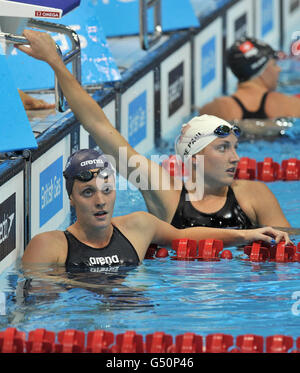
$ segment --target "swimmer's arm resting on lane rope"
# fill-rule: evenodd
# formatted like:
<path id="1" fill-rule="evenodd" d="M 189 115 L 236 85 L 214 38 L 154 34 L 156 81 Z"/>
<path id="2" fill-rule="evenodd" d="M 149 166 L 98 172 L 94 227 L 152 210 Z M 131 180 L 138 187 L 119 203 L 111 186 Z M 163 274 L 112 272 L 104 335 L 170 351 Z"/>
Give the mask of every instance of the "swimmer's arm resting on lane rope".
<path id="1" fill-rule="evenodd" d="M 225 247 L 243 245 L 256 241 L 272 242 L 273 239 L 278 243 L 283 240 L 287 243 L 291 242 L 288 234 L 282 231 L 269 227 L 265 227 L 261 228 L 244 230 L 234 229 L 224 229 L 204 227 L 195 227 L 183 229 L 178 229 L 165 222 L 163 222 L 151 214 L 144 212 L 144 217 L 140 219 L 139 225 L 140 226 L 138 231 L 143 232 L 151 233 L 150 241 L 159 245 L 166 245 L 171 246 L 172 241 L 176 239 L 185 238 L 193 240 L 213 239 L 222 240 Z"/>

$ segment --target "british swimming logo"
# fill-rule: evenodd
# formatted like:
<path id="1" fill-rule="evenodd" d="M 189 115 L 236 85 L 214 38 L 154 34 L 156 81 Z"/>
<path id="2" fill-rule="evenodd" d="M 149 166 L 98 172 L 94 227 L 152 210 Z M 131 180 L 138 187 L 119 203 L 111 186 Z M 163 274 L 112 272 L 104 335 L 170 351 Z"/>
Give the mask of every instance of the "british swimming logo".
<path id="1" fill-rule="evenodd" d="M 182 106 L 184 102 L 184 63 L 182 62 L 175 68 L 169 72 L 168 81 L 168 99 L 169 113 L 169 117 L 175 113 Z"/>
<path id="2" fill-rule="evenodd" d="M 203 89 L 215 79 L 216 75 L 216 37 L 214 36 L 211 38 L 202 46 L 201 51 L 201 88 Z"/>
<path id="3" fill-rule="evenodd" d="M 146 90 L 143 92 L 132 101 L 129 103 L 128 110 L 128 138 L 130 145 L 134 147 L 146 138 L 147 122 L 147 94 Z"/>
<path id="4" fill-rule="evenodd" d="M 262 37 L 266 36 L 269 32 L 273 30 L 273 21 L 274 17 L 273 10 L 273 0 L 262 0 L 261 5 L 261 33 Z"/>
<path id="5" fill-rule="evenodd" d="M 63 168 L 63 155 L 54 162 L 49 166 L 42 172 L 40 174 L 40 228 L 46 223 L 63 208 L 63 182 L 62 178 Z"/>
<path id="6" fill-rule="evenodd" d="M 12 251 L 16 248 L 16 194 L 14 193 L 8 198 L 0 204 L 0 261 L 8 255 Z"/>

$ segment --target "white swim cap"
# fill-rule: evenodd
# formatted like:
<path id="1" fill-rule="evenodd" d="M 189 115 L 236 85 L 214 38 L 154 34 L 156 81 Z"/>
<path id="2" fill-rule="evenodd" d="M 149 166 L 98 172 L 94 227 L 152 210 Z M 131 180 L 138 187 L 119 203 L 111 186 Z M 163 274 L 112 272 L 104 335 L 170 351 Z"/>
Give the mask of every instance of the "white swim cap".
<path id="1" fill-rule="evenodd" d="M 181 158 L 186 160 L 193 155 L 197 153 L 203 149 L 213 141 L 220 136 L 219 136 L 213 132 L 220 126 L 230 127 L 230 130 L 235 127 L 226 121 L 215 116 L 209 115 L 204 114 L 193 118 L 187 123 L 182 125 L 181 133 L 175 141 L 175 151 Z M 228 135 L 230 131 L 226 134 Z"/>

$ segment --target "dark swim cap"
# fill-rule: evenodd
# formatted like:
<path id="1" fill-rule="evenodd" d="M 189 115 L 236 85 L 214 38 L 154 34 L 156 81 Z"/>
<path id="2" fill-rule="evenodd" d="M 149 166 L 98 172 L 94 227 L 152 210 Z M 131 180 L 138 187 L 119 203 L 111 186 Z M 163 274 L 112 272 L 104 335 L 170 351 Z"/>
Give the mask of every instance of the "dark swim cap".
<path id="1" fill-rule="evenodd" d="M 114 174 L 114 170 L 111 164 L 103 153 L 103 152 L 92 149 L 82 149 L 75 152 L 68 158 L 65 169 L 63 173 L 66 180 L 66 186 L 67 192 L 69 196 L 71 195 L 74 182 L 76 176 L 82 172 L 94 169 L 100 169 L 98 176 L 104 178 Z"/>
<path id="2" fill-rule="evenodd" d="M 270 47 L 269 45 L 254 38 L 247 37 L 243 37 L 235 42 L 227 51 L 226 59 L 228 67 L 232 70 L 233 74 L 237 77 L 240 82 L 244 82 L 261 73 L 269 60 L 273 58 L 276 59 L 278 58 L 277 52 Z"/>

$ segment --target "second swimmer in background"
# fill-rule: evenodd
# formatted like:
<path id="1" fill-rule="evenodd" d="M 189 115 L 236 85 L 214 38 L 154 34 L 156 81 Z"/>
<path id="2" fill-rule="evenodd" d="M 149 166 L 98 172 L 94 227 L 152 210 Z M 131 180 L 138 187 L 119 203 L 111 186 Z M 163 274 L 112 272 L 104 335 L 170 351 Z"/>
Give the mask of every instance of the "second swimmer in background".
<path id="1" fill-rule="evenodd" d="M 300 98 L 296 96 L 291 96 L 278 92 L 276 92 L 279 74 L 281 70 L 277 63 L 278 53 L 267 44 L 254 38 L 244 37 L 235 42 L 227 51 L 227 65 L 238 80 L 237 88 L 233 95 L 219 97 L 210 102 L 198 109 L 200 114 L 208 114 L 218 116 L 228 121 L 246 119 L 272 119 L 280 117 L 300 117 Z"/>

